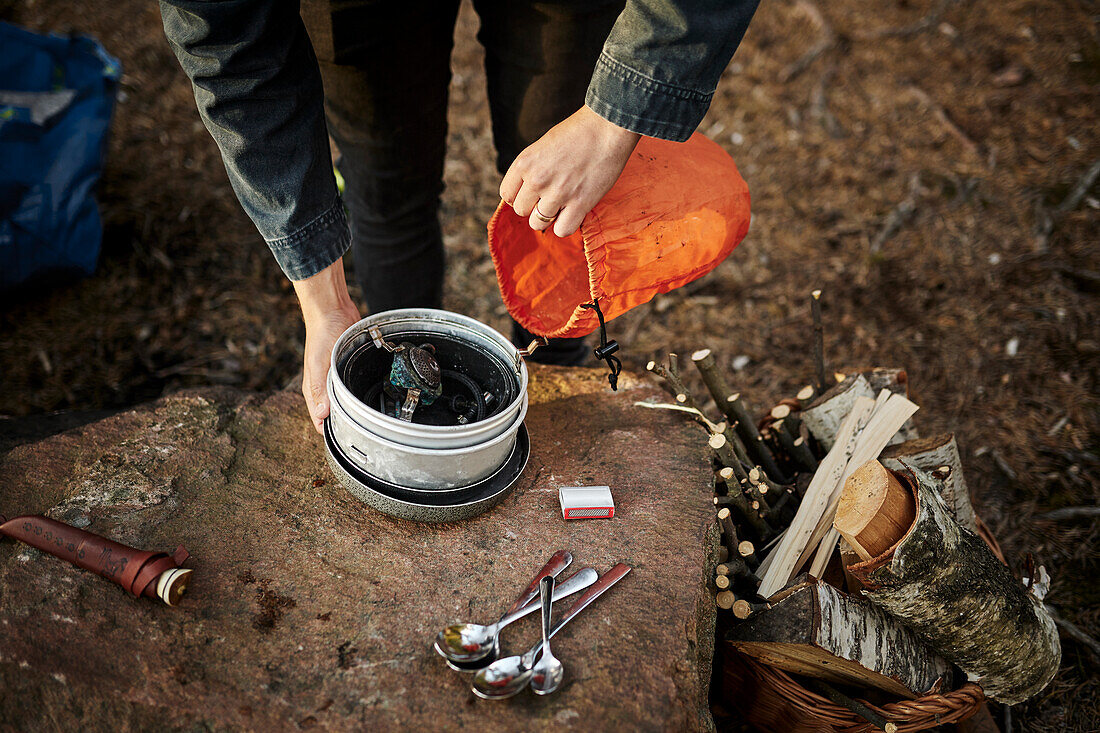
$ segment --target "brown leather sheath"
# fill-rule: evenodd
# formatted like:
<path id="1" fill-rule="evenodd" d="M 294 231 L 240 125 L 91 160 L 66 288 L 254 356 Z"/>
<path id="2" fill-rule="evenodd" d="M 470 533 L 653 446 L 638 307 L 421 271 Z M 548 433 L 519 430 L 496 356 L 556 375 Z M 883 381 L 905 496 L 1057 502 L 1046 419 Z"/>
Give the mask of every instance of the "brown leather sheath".
<path id="1" fill-rule="evenodd" d="M 166 570 L 181 566 L 190 555 L 181 545 L 172 555 L 135 549 L 95 534 L 43 516 L 19 516 L 6 521 L 0 516 L 0 533 L 21 541 L 82 568 L 96 573 L 116 583 L 135 596 L 156 596 L 156 579 Z"/>

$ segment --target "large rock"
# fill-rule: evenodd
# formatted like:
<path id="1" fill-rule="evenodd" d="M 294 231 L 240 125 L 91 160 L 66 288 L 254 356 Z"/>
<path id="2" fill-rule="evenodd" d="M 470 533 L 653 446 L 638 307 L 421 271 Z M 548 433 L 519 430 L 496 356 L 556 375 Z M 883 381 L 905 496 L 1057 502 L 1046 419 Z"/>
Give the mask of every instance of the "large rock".
<path id="1" fill-rule="evenodd" d="M 613 395 L 598 371 L 535 369 L 531 391 L 532 459 L 516 492 L 492 512 L 462 524 L 424 525 L 395 520 L 369 509 L 341 489 L 326 466 L 321 444 L 296 393 L 250 394 L 220 389 L 187 392 L 11 451 L 0 463 L 0 513 L 45 513 L 137 547 L 170 551 L 180 542 L 191 552 L 194 577 L 189 593 L 175 609 L 146 598 L 135 599 L 111 583 L 8 539 L 0 539 L 0 722 L 21 729 L 233 729 L 258 728 L 545 730 L 704 730 L 713 727 L 706 704 L 713 645 L 714 607 L 703 576 L 714 534 L 710 526 L 709 475 L 699 430 L 676 416 L 631 406 L 654 390 L 631 378 Z M 636 569 L 560 634 L 554 648 L 567 667 L 566 685 L 549 699 L 525 694 L 506 702 L 484 702 L 471 696 L 468 677 L 449 671 L 429 647 L 436 631 L 454 620 L 489 622 L 505 608 L 547 557 L 559 547 L 573 551 L 575 568 L 591 565 L 601 571 L 622 560 Z M 615 493 L 618 514 L 614 520 L 563 521 L 557 504 L 558 486 L 608 483 Z M 504 636 L 505 648 L 518 654 L 538 638 L 536 616 L 510 626 Z"/>

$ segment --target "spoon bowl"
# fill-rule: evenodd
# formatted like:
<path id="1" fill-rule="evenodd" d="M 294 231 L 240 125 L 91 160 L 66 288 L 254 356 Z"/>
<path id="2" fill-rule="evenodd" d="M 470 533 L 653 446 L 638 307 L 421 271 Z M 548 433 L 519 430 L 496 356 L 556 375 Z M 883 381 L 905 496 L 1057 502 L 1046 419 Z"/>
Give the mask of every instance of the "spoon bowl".
<path id="1" fill-rule="evenodd" d="M 534 647 L 521 657 L 511 657 L 495 662 L 475 676 L 472 692 L 485 699 L 501 699 L 513 696 L 520 692 L 533 677 L 535 660 L 538 652 L 549 653 L 550 622 L 555 580 L 551 575 L 541 579 L 539 587 L 541 599 L 542 623 L 542 643 Z"/>
<path id="2" fill-rule="evenodd" d="M 501 629 L 513 621 L 534 610 L 524 608 L 534 600 L 538 593 L 539 581 L 545 576 L 558 576 L 572 561 L 572 555 L 567 551 L 559 550 L 547 562 L 515 602 L 494 624 L 486 625 L 469 623 L 453 624 L 438 633 L 434 645 L 437 652 L 446 659 L 461 664 L 472 663 L 490 656 L 499 655 L 499 636 Z"/>
<path id="3" fill-rule="evenodd" d="M 476 671 L 494 662 L 500 655 L 500 630 L 513 621 L 534 612 L 540 606 L 536 600 L 504 617 L 494 625 L 483 625 L 468 623 L 451 625 L 438 633 L 434 646 L 435 650 L 443 657 L 450 668 L 459 671 Z M 585 589 L 597 581 L 598 574 L 593 568 L 584 568 L 554 588 L 553 597 L 556 601 Z"/>
<path id="4" fill-rule="evenodd" d="M 544 646 L 544 641 L 540 641 L 523 656 L 513 656 L 498 660 L 477 672 L 474 678 L 472 688 L 475 695 L 484 699 L 502 699 L 514 696 L 533 678 L 536 657 Z M 543 637 L 548 640 L 597 598 L 630 572 L 630 566 L 619 563 L 601 577 L 588 589 Z M 548 669 L 544 675 L 548 683 L 553 682 L 553 669 Z M 561 683 L 560 679 L 546 692 L 552 692 Z M 547 625 L 549 613 L 547 608 Z"/>
<path id="5" fill-rule="evenodd" d="M 564 666 L 550 651 L 548 647 L 533 668 L 530 680 L 531 690 L 538 695 L 547 695 L 556 691 L 560 686 L 564 677 Z"/>
<path id="6" fill-rule="evenodd" d="M 542 642 L 541 655 L 533 667 L 530 681 L 533 692 L 538 695 L 546 695 L 555 691 L 560 685 L 564 675 L 564 668 L 561 662 L 553 655 L 550 644 L 552 603 L 551 599 L 554 582 L 554 578 L 544 578 L 540 586 L 543 598 L 542 635 Z"/>
<path id="7" fill-rule="evenodd" d="M 491 625 L 484 625 L 472 623 L 452 624 L 438 633 L 435 643 L 436 651 L 448 661 L 461 665 L 475 663 L 487 657 L 499 655 L 499 644 L 501 623 L 497 622 Z"/>
<path id="8" fill-rule="evenodd" d="M 487 667 L 479 671 L 475 676 L 473 684 L 473 692 L 479 697 L 486 699 L 503 699 L 511 697 L 519 693 L 528 683 L 533 673 L 530 663 L 526 663 L 523 657 L 516 655 L 497 660 Z"/>

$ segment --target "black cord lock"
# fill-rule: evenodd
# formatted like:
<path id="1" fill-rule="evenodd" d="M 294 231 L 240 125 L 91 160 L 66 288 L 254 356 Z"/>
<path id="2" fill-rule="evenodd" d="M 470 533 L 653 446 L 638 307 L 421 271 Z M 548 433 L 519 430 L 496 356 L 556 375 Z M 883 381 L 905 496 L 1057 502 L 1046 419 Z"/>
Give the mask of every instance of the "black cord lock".
<path id="1" fill-rule="evenodd" d="M 608 341 L 604 317 L 596 299 L 591 303 L 582 304 L 583 308 L 595 310 L 599 322 L 600 346 L 594 349 L 594 354 L 597 359 L 606 361 L 609 369 L 608 380 L 612 390 L 617 392 L 617 385 L 618 377 L 622 370 L 622 363 L 614 354 L 619 351 L 619 344 L 614 340 Z"/>

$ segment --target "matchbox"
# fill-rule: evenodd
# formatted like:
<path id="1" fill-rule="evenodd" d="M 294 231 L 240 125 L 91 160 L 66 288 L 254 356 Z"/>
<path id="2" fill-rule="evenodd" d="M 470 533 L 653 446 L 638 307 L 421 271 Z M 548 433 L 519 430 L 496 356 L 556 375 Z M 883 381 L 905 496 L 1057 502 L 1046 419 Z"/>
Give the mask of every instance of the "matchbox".
<path id="1" fill-rule="evenodd" d="M 612 495 L 609 486 L 590 486 L 588 487 L 564 487 L 559 489 L 559 500 L 561 505 L 563 518 L 570 519 L 613 518 L 615 509 Z"/>

